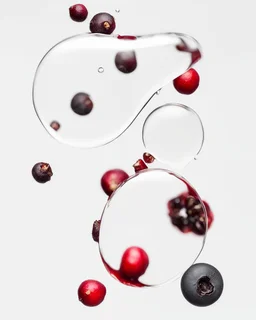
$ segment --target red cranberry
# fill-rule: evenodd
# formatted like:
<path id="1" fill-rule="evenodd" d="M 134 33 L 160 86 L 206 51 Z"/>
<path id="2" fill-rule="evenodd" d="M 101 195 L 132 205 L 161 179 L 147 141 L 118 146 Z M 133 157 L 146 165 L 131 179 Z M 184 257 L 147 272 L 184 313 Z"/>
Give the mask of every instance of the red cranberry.
<path id="1" fill-rule="evenodd" d="M 32 174 L 35 180 L 40 183 L 45 183 L 51 180 L 52 174 L 53 176 L 52 170 L 49 164 L 48 163 L 40 162 L 34 165 L 32 169 Z"/>
<path id="2" fill-rule="evenodd" d="M 69 9 L 70 16 L 72 20 L 78 22 L 82 22 L 86 19 L 88 15 L 88 11 L 86 7 L 82 4 L 78 4 L 71 6 Z"/>
<path id="3" fill-rule="evenodd" d="M 137 279 L 142 275 L 144 274 L 149 264 L 149 259 L 147 254 L 142 248 L 136 247 L 129 247 L 124 253 L 122 257 L 120 268 L 120 272 L 125 278 L 130 279 Z"/>
<path id="4" fill-rule="evenodd" d="M 52 121 L 50 125 L 52 129 L 55 129 L 53 130 L 58 131 L 60 128 L 60 124 L 56 121 Z"/>
<path id="5" fill-rule="evenodd" d="M 108 171 L 102 176 L 101 180 L 101 184 L 102 188 L 107 195 L 110 196 L 117 188 L 120 184 L 129 178 L 129 175 L 124 171 L 120 169 L 114 169 Z"/>
<path id="6" fill-rule="evenodd" d="M 154 156 L 149 153 L 147 153 L 147 152 L 143 154 L 143 158 L 146 163 L 153 163 L 155 159 Z"/>
<path id="7" fill-rule="evenodd" d="M 96 280 L 87 280 L 83 282 L 82 282 L 78 290 L 78 295 L 79 301 L 80 301 L 85 305 L 91 307 L 93 307 L 99 305 L 104 300 L 106 293 L 106 287 L 100 282 Z"/>
<path id="8" fill-rule="evenodd" d="M 124 73 L 131 73 L 135 70 L 137 66 L 137 62 L 136 55 L 134 51 L 123 51 L 125 52 L 120 52 L 116 54 L 115 60 L 115 64 L 118 70 Z"/>
<path id="9" fill-rule="evenodd" d="M 136 40 L 137 39 L 136 36 L 127 35 L 123 35 L 122 37 L 122 35 L 118 35 L 117 37 L 118 39 L 129 40 Z"/>
<path id="10" fill-rule="evenodd" d="M 79 115 L 85 115 L 89 114 L 92 110 L 93 106 L 93 103 L 88 94 L 80 92 L 81 93 L 77 93 L 73 98 L 71 102 L 71 107 L 74 112 Z"/>
<path id="11" fill-rule="evenodd" d="M 196 70 L 195 70 L 192 68 L 180 76 L 178 78 L 174 79 L 173 83 L 175 88 L 179 93 L 188 95 L 193 93 L 194 92 L 195 92 L 199 85 L 200 79 L 199 75 Z"/>
<path id="12" fill-rule="evenodd" d="M 90 30 L 93 34 L 94 33 L 111 34 L 115 29 L 116 26 L 114 17 L 107 13 L 103 12 L 104 13 L 99 13 L 95 15 L 92 19 L 90 23 Z"/>
<path id="13" fill-rule="evenodd" d="M 148 168 L 147 166 L 142 159 L 140 159 L 133 165 L 135 172 L 140 172 L 138 171 L 144 170 Z"/>
<path id="14" fill-rule="evenodd" d="M 101 220 L 96 220 L 96 222 L 95 220 L 93 224 L 92 235 L 93 239 L 95 242 L 99 242 L 99 240 L 100 226 Z"/>

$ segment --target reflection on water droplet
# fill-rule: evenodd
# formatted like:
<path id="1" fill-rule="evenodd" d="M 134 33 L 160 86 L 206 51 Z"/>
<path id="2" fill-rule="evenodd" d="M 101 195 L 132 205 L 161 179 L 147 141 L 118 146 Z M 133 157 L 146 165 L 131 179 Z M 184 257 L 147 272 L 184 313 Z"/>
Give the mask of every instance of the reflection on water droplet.
<path id="1" fill-rule="evenodd" d="M 160 95 L 161 89 L 160 89 L 155 93 L 158 95 Z"/>
<path id="2" fill-rule="evenodd" d="M 120 13 L 120 9 L 115 9 L 116 13 Z"/>
<path id="3" fill-rule="evenodd" d="M 103 73 L 104 72 L 104 68 L 103 67 L 99 67 L 98 70 L 99 73 Z"/>

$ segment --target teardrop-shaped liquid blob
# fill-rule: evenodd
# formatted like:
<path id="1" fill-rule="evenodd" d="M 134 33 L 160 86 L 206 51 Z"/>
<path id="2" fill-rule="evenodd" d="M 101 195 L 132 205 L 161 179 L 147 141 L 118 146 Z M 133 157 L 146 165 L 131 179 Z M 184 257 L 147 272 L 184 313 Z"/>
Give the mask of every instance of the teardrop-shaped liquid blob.
<path id="1" fill-rule="evenodd" d="M 44 56 L 37 69 L 34 80 L 33 89 L 33 99 L 36 112 L 46 130 L 58 141 L 77 147 L 95 147 L 104 145 L 114 140 L 126 130 L 147 103 L 159 89 L 184 72 L 194 62 L 192 53 L 197 51 L 201 55 L 199 46 L 196 40 L 188 36 L 174 33 L 164 33 L 137 37 L 90 34 L 84 34 L 75 36 L 62 41 L 55 46 Z M 61 127 L 57 132 L 50 126 L 53 120 L 59 122 Z"/>
<path id="2" fill-rule="evenodd" d="M 174 170 L 178 170 L 183 168 L 199 154 L 202 148 L 204 140 L 204 129 L 199 115 L 192 109 L 184 105 L 172 103 L 174 104 L 168 104 L 159 107 L 150 113 L 146 119 L 143 126 L 142 135 L 143 142 L 147 152 L 153 154 L 156 159 L 162 163 L 168 164 Z"/>
<path id="3" fill-rule="evenodd" d="M 160 285 L 168 281 L 177 279 L 197 258 L 203 249 L 207 230 L 207 216 L 204 204 L 195 190 L 185 179 L 172 172 L 162 169 L 147 169 L 136 174 L 128 179 L 112 194 L 105 207 L 101 219 L 99 242 L 100 253 L 105 267 L 112 276 L 124 284 L 139 287 Z"/>

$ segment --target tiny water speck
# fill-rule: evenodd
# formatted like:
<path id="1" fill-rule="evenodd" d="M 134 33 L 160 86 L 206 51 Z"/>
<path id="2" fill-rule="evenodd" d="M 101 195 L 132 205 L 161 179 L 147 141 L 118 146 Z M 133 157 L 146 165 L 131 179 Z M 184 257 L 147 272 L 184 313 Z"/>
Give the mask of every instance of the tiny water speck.
<path id="1" fill-rule="evenodd" d="M 115 9 L 116 13 L 120 13 L 120 9 Z"/>
<path id="2" fill-rule="evenodd" d="M 98 70 L 99 73 L 103 73 L 104 72 L 104 68 L 103 67 L 99 67 Z"/>
<path id="3" fill-rule="evenodd" d="M 155 93 L 158 95 L 160 95 L 161 89 L 160 89 Z"/>

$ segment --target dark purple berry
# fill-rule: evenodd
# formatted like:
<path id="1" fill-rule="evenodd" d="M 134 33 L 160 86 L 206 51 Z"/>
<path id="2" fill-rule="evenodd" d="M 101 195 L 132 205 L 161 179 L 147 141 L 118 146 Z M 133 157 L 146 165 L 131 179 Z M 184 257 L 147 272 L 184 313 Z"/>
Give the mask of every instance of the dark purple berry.
<path id="1" fill-rule="evenodd" d="M 80 92 L 81 93 L 77 93 L 73 98 L 71 102 L 71 107 L 74 112 L 79 115 L 85 115 L 89 114 L 92 110 L 93 106 L 93 103 L 88 94 Z"/>
<path id="2" fill-rule="evenodd" d="M 115 29 L 116 26 L 114 17 L 107 13 L 103 12 L 104 13 L 99 13 L 95 15 L 92 19 L 90 23 L 90 30 L 93 34 L 94 33 L 111 34 Z"/>
<path id="3" fill-rule="evenodd" d="M 120 52 L 116 54 L 115 60 L 115 64 L 118 70 L 124 73 L 130 73 L 134 71 L 135 70 L 137 66 L 137 62 L 136 55 L 134 51 L 127 51 L 123 52 Z"/>
<path id="4" fill-rule="evenodd" d="M 45 183 L 51 180 L 52 174 L 53 176 L 52 170 L 49 164 L 48 163 L 40 162 L 34 165 L 32 169 L 32 174 L 35 180 L 40 183 Z"/>
<path id="5" fill-rule="evenodd" d="M 93 239 L 95 242 L 99 242 L 99 240 L 100 226 L 101 220 L 96 220 L 96 222 L 95 220 L 93 224 L 92 235 Z"/>
<path id="6" fill-rule="evenodd" d="M 193 265 L 186 271 L 182 277 L 181 282 L 181 290 L 183 295 L 187 301 L 196 306 L 204 307 L 212 304 L 216 302 L 220 297 L 223 291 L 224 284 L 223 279 L 220 273 L 216 268 L 211 265 L 204 263 L 199 263 Z"/>
<path id="7" fill-rule="evenodd" d="M 60 124 L 56 121 L 52 121 L 50 125 L 52 129 L 55 129 L 53 130 L 58 131 L 60 128 Z"/>
<path id="8" fill-rule="evenodd" d="M 86 7 L 82 4 L 78 4 L 71 6 L 69 9 L 70 16 L 72 20 L 78 22 L 82 22 L 86 19 L 88 15 L 88 11 Z"/>

